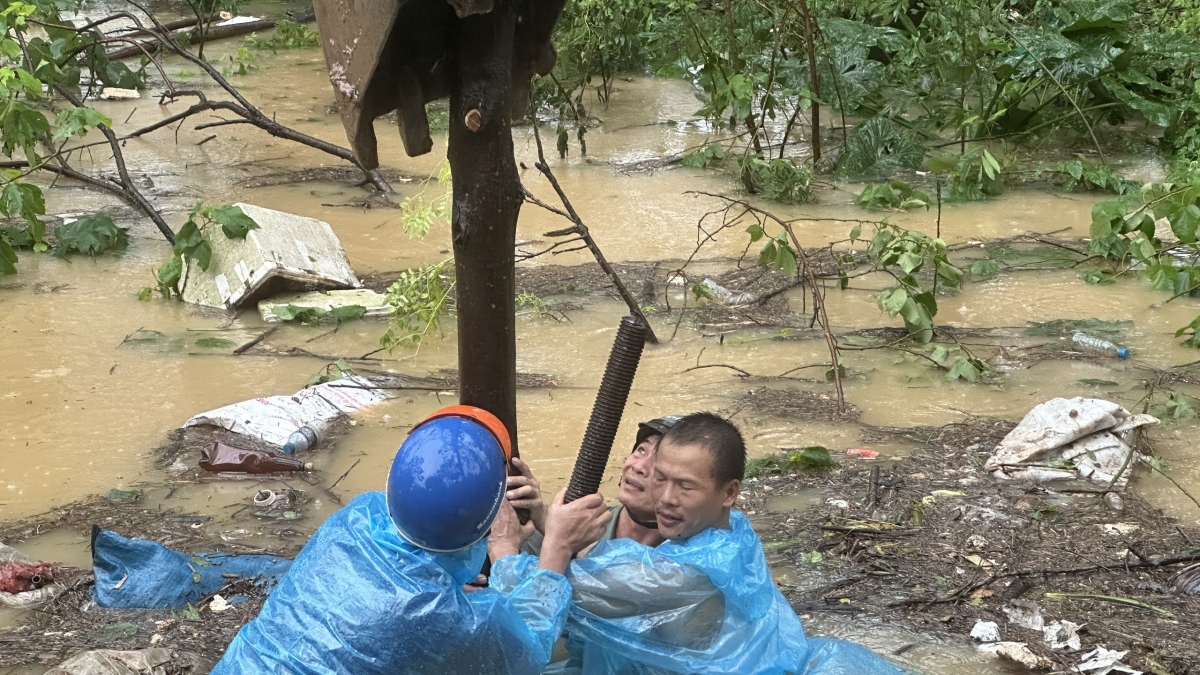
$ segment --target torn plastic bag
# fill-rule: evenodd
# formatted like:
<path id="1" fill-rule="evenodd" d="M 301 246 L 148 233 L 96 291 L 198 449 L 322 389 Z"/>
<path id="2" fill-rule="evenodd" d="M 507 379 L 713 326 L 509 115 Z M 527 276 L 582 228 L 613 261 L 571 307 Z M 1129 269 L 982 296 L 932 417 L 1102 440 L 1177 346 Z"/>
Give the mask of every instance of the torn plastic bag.
<path id="1" fill-rule="evenodd" d="M 743 513 L 732 511 L 729 530 L 711 528 L 681 543 L 667 542 L 653 549 L 627 539 L 603 541 L 586 557 L 572 562 L 568 575 L 572 583 L 573 601 L 567 629 L 571 663 L 560 670 L 588 675 L 636 675 L 657 673 L 776 675 L 803 673 L 810 675 L 900 675 L 897 669 L 863 648 L 840 641 L 827 641 L 817 654 L 821 659 L 808 668 L 809 647 L 798 617 L 774 584 L 760 542 Z"/>
<path id="2" fill-rule="evenodd" d="M 196 672 L 199 659 L 192 653 L 162 648 L 149 648 L 135 651 L 101 650 L 86 651 L 71 657 L 53 669 L 47 671 L 46 675 L 184 675 Z"/>
<path id="3" fill-rule="evenodd" d="M 269 592 L 292 564 L 291 559 L 266 555 L 232 555 L 216 553 L 189 555 L 168 549 L 156 541 L 126 538 L 94 525 L 91 540 L 95 581 L 93 596 L 98 605 L 112 609 L 153 608 L 181 608 L 198 602 L 237 578 L 256 579 L 265 592 Z"/>
<path id="4" fill-rule="evenodd" d="M 326 423 L 342 415 L 347 415 L 384 401 L 385 393 L 367 380 L 357 376 L 348 376 L 341 379 L 304 389 L 291 396 L 274 396 L 244 401 L 193 416 L 183 426 L 211 425 L 256 438 L 277 446 L 283 446 L 291 434 L 301 427 L 315 423 Z"/>
<path id="5" fill-rule="evenodd" d="M 492 586 L 465 594 L 460 588 L 478 574 L 486 554 L 486 539 L 457 553 L 434 553 L 419 548 L 404 540 L 392 524 L 382 492 L 370 492 L 360 495 L 328 519 L 311 538 L 257 617 L 239 631 L 212 675 L 243 675 L 287 672 L 302 675 L 390 675 L 448 673 L 479 674 L 492 673 L 537 674 L 545 667 L 565 621 L 571 593 L 565 577 L 536 567 L 537 560 L 527 555 L 505 557 L 492 564 Z"/>
<path id="6" fill-rule="evenodd" d="M 1138 428 L 1159 422 L 1151 415 L 1135 415 L 1119 405 L 1105 400 L 1076 397 L 1071 399 L 1056 398 L 1035 406 L 994 450 L 984 467 L 997 478 L 1008 479 L 1014 478 L 1041 481 L 1062 480 L 1080 477 L 1100 483 L 1110 483 L 1118 476 L 1116 487 L 1124 487 L 1131 472 L 1129 466 Z"/>

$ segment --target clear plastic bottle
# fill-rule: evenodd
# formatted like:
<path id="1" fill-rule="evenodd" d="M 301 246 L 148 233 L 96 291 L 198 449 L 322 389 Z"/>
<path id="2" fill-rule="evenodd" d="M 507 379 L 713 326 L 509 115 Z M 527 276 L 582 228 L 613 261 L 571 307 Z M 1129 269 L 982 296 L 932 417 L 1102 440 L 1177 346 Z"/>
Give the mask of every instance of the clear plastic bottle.
<path id="1" fill-rule="evenodd" d="M 282 447 L 282 451 L 286 454 L 292 454 L 297 451 L 303 451 L 311 449 L 320 443 L 324 436 L 325 430 L 324 426 L 317 424 L 309 424 L 301 427 L 291 434 L 285 443 Z"/>
<path id="2" fill-rule="evenodd" d="M 1129 357 L 1129 352 L 1128 348 L 1120 347 L 1109 341 L 1080 332 L 1075 332 L 1072 336 L 1072 341 L 1074 345 L 1082 351 L 1087 351 L 1114 356 L 1120 359 L 1125 359 Z"/>

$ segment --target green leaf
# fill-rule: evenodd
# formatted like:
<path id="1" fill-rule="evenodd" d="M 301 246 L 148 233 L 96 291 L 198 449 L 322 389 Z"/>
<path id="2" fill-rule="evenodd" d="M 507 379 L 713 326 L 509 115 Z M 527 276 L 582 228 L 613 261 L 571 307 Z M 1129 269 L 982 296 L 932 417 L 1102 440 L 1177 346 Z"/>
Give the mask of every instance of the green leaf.
<path id="1" fill-rule="evenodd" d="M 201 270 L 206 271 L 210 265 L 212 252 L 211 247 L 207 241 L 202 241 L 194 250 L 194 256 Z"/>
<path id="2" fill-rule="evenodd" d="M 894 316 L 900 313 L 908 301 L 908 292 L 903 288 L 897 288 L 884 291 L 880 294 L 879 299 L 881 308 L 888 312 L 889 316 Z"/>
<path id="3" fill-rule="evenodd" d="M 1197 229 L 1200 228 L 1200 207 L 1193 203 L 1188 205 L 1177 214 L 1176 217 L 1171 219 L 1171 227 L 1172 231 L 1179 239 L 1182 243 L 1189 244 L 1197 243 Z"/>
<path id="4" fill-rule="evenodd" d="M 7 239 L 0 235 L 0 274 L 15 274 L 17 271 L 15 265 L 18 259 L 15 252 Z"/>
<path id="5" fill-rule="evenodd" d="M 175 247 L 176 251 L 188 255 L 204 241 L 203 236 L 194 220 L 188 220 L 179 230 L 176 234 L 175 241 Z"/>
<path id="6" fill-rule="evenodd" d="M 359 319 L 366 314 L 366 308 L 361 305 L 346 305 L 348 306 L 335 307 L 330 311 L 331 316 L 339 322 L 350 321 Z"/>
<path id="7" fill-rule="evenodd" d="M 949 350 L 944 346 L 938 345 L 933 351 L 930 357 L 932 360 L 938 362 L 939 364 L 946 360 L 949 354 Z"/>
<path id="8" fill-rule="evenodd" d="M 239 206 L 220 206 L 211 208 L 207 217 L 220 224 L 226 237 L 230 239 L 244 239 L 250 230 L 259 229 L 259 225 L 250 217 L 245 214 Z"/>
<path id="9" fill-rule="evenodd" d="M 21 217 L 33 226 L 44 227 L 39 217 L 45 214 L 45 205 L 44 198 L 41 188 L 35 185 L 26 183 L 19 183 L 14 181 L 7 184 L 0 194 L 0 212 L 9 217 Z M 35 234 L 34 239 L 35 243 L 41 240 Z"/>
<path id="10" fill-rule="evenodd" d="M 178 285 L 181 279 L 183 268 L 183 264 L 181 255 L 175 254 L 160 266 L 155 275 L 159 285 L 160 292 L 165 299 L 169 299 L 172 291 L 178 294 Z"/>
<path id="11" fill-rule="evenodd" d="M 760 240 L 765 234 L 763 227 L 760 224 L 756 223 L 749 226 L 746 231 L 750 236 L 750 242 L 754 243 Z"/>
<path id="12" fill-rule="evenodd" d="M 100 125 L 111 126 L 112 120 L 92 108 L 86 106 L 70 108 L 59 113 L 56 120 L 57 128 L 54 134 L 54 139 L 59 140 L 75 136 L 84 136 L 89 129 Z"/>
<path id="13" fill-rule="evenodd" d="M 1110 285 L 1116 283 L 1109 271 L 1094 268 L 1085 271 L 1079 276 L 1086 283 L 1098 285 Z"/>
<path id="14" fill-rule="evenodd" d="M 862 231 L 862 224 L 857 224 L 851 229 L 849 237 L 851 242 L 855 242 L 861 237 Z"/>
<path id="15" fill-rule="evenodd" d="M 72 222 L 56 227 L 54 232 L 57 243 L 55 255 L 61 257 L 77 252 L 85 255 L 94 256 L 105 252 L 125 250 L 129 242 L 126 229 L 117 226 L 107 214 L 99 213 L 80 218 Z"/>
<path id="16" fill-rule="evenodd" d="M 983 280 L 995 278 L 999 272 L 999 265 L 995 260 L 989 259 L 983 259 L 974 262 L 971 266 L 969 271 L 972 276 L 978 280 Z"/>
<path id="17" fill-rule="evenodd" d="M 948 380 L 964 379 L 973 383 L 979 381 L 981 374 L 980 370 L 972 360 L 962 356 L 957 356 L 947 375 Z"/>
<path id="18" fill-rule="evenodd" d="M 804 448 L 797 452 L 790 452 L 787 456 L 788 461 L 793 469 L 801 470 L 826 469 L 836 467 L 836 463 L 832 459 L 828 449 L 821 446 L 811 446 Z"/>
<path id="19" fill-rule="evenodd" d="M 152 295 L 154 288 L 147 286 L 140 289 L 137 295 L 137 299 L 140 301 L 148 301 Z"/>

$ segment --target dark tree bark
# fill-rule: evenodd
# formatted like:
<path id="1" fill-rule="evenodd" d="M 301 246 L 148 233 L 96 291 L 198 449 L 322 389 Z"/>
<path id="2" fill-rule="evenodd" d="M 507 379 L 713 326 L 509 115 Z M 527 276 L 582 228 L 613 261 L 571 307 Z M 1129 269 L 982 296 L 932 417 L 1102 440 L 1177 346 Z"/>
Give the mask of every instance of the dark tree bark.
<path id="1" fill-rule="evenodd" d="M 453 204 L 452 231 L 456 272 L 460 402 L 485 409 L 496 415 L 510 431 L 515 456 L 517 448 L 514 254 L 516 225 L 522 199 L 511 134 L 511 80 L 516 13 L 513 0 L 496 0 L 492 11 L 459 19 L 458 30 L 452 31 L 449 147 L 448 156 L 453 176 Z"/>

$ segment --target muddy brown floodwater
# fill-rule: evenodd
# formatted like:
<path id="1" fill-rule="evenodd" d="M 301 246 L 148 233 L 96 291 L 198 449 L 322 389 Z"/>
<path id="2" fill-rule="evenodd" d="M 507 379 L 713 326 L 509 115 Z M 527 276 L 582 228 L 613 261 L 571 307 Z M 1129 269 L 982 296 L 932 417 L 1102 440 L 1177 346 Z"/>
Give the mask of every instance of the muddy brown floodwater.
<path id="1" fill-rule="evenodd" d="M 64 260 L 25 252 L 17 275 L 0 278 L 0 363 L 5 365 L 0 397 L 0 521 L 27 516 L 110 489 L 145 488 L 147 503 L 212 516 L 212 536 L 271 545 L 272 528 L 232 517 L 253 490 L 243 481 L 161 487 L 170 477 L 154 465 L 154 449 L 192 414 L 243 399 L 295 392 L 327 361 L 261 352 L 239 356 L 195 344 L 212 335 L 240 344 L 264 330 L 255 311 L 228 314 L 136 296 L 170 249 L 150 224 L 93 192 L 61 184 L 48 193 L 48 212 L 60 214 L 115 207 L 131 230 L 131 245 L 124 255 Z M 728 368 L 686 369 L 699 364 L 725 363 L 763 377 L 829 359 L 820 339 L 792 339 L 777 327 L 720 332 L 685 322 L 672 340 L 646 350 L 611 465 L 618 467 L 639 419 L 706 408 L 735 414 L 755 456 L 794 446 L 858 447 L 863 426 L 939 426 L 979 415 L 1018 419 L 1035 404 L 1055 396 L 1102 395 L 1132 407 L 1155 372 L 1198 358 L 1172 335 L 1200 312 L 1193 299 L 1171 301 L 1131 275 L 1105 287 L 1085 285 L 1074 268 L 1006 273 L 943 298 L 938 323 L 1025 338 L 1027 322 L 1094 318 L 1132 322 L 1121 338 L 1135 352 L 1132 361 L 1052 360 L 1017 365 L 985 385 L 951 381 L 921 363 L 883 350 L 846 353 L 846 398 L 862 412 L 860 422 L 801 421 L 740 408 L 739 400 L 758 387 L 798 386 L 829 397 L 833 387 L 823 381 L 749 382 Z M 326 156 L 243 126 L 225 126 L 214 140 L 189 124 L 126 143 L 126 158 L 177 227 L 195 203 L 249 202 L 331 222 L 359 276 L 390 273 L 446 258 L 450 248 L 448 224 L 438 223 L 424 240 L 404 235 L 399 210 L 359 206 L 366 193 L 344 181 L 275 182 L 293 172 L 341 165 Z M 588 133 L 588 156 L 552 161 L 553 169 L 610 261 L 662 261 L 664 271 L 694 252 L 697 220 L 715 204 L 689 191 L 729 192 L 735 189 L 728 175 L 676 167 L 650 172 L 619 170 L 631 163 L 681 153 L 716 136 L 691 114 L 699 105 L 684 82 L 637 77 L 619 79 L 602 125 Z M 561 320 L 524 311 L 518 323 L 518 370 L 550 375 L 559 386 L 525 389 L 519 393 L 520 447 L 550 495 L 566 484 L 623 305 L 586 297 Z M 452 392 L 412 391 L 368 411 L 333 451 L 314 454 L 320 484 L 309 487 L 317 498 L 292 526 L 299 537 L 311 532 L 337 504 L 323 489 L 350 470 L 332 493 L 342 498 L 383 486 L 386 467 L 409 426 L 454 397 Z M 1028 188 L 980 204 L 946 205 L 940 234 L 969 259 L 973 243 L 1042 231 L 1067 239 L 1086 237 L 1094 196 Z M 260 70 L 234 80 L 244 94 L 280 122 L 333 142 L 345 143 L 319 51 L 305 50 L 260 56 Z M 881 649 L 918 640 L 904 658 L 931 673 L 994 672 L 965 645 L 937 644 L 881 626 L 862 625 L 816 616 L 807 627 L 854 638 Z M 329 329 L 283 326 L 265 344 L 280 351 L 294 345 L 325 355 L 363 355 L 376 349 L 385 324 L 364 320 Z M 828 314 L 838 333 L 899 324 L 878 312 L 873 294 L 885 281 L 867 276 L 828 296 Z M 1196 424 L 1189 418 L 1154 429 L 1149 437 L 1181 486 L 1200 494 L 1200 464 L 1189 442 Z M 456 365 L 453 321 L 442 338 L 429 339 L 419 350 L 377 354 L 370 367 L 423 376 Z M 766 207 L 788 217 L 873 218 L 853 205 L 857 186 L 839 185 L 818 191 L 818 204 Z M 393 127 L 379 121 L 380 153 L 387 166 L 418 178 L 436 173 L 444 157 L 444 134 L 430 155 L 408 160 Z M 151 91 L 136 101 L 95 103 L 123 131 L 150 123 L 187 105 L 160 106 Z M 80 534 L 58 531 L 29 540 L 23 547 L 35 557 L 87 566 L 86 542 Z M 1142 474 L 1132 485 L 1172 516 L 1192 523 L 1200 510 L 1166 480 Z M 522 212 L 517 238 L 535 245 L 562 222 L 528 204 Z M 796 230 L 809 247 L 847 239 L 847 223 L 803 221 Z M 744 233 L 732 229 L 703 249 L 700 259 L 736 258 L 747 246 Z M 888 216 L 892 222 L 933 234 L 935 217 L 924 211 Z M 528 127 L 514 130 L 518 161 L 532 168 L 536 154 Z M 522 177 L 534 193 L 552 202 L 549 188 L 531 168 Z M 590 261 L 580 252 L 525 263 L 572 265 Z M 904 458 L 912 449 L 900 443 L 875 447 L 886 457 Z M 168 337 L 154 343 L 125 339 L 142 328 Z M 181 63 L 167 62 L 170 75 L 200 83 Z M 672 336 L 672 322 L 651 315 L 659 336 Z M 399 198 L 415 193 L 415 184 L 396 182 Z M 613 495 L 615 471 L 601 489 Z M 1004 340 L 977 338 L 985 349 Z"/>

